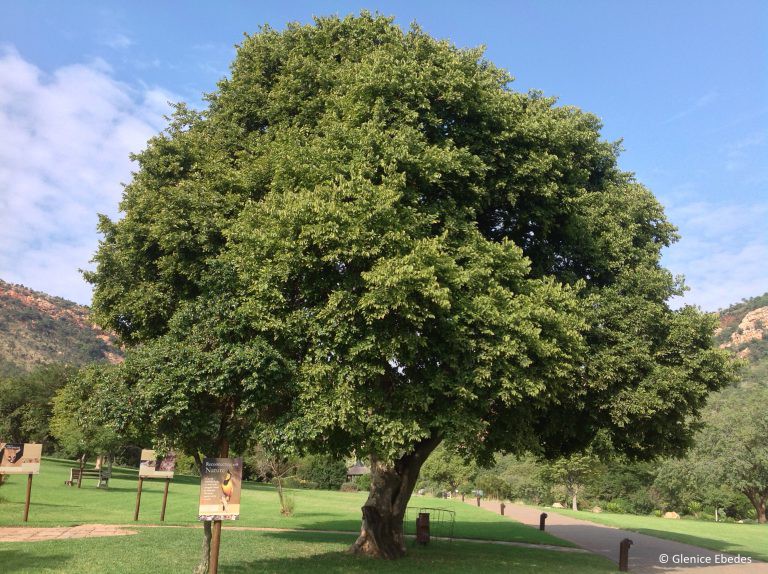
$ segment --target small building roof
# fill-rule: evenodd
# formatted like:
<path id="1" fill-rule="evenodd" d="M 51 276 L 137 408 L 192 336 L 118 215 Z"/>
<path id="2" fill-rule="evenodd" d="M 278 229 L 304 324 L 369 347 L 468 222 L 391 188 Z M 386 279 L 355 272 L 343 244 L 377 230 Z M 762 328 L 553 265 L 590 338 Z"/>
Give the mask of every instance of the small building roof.
<path id="1" fill-rule="evenodd" d="M 352 466 L 347 469 L 347 476 L 359 476 L 369 474 L 370 470 L 365 466 L 359 462 Z"/>

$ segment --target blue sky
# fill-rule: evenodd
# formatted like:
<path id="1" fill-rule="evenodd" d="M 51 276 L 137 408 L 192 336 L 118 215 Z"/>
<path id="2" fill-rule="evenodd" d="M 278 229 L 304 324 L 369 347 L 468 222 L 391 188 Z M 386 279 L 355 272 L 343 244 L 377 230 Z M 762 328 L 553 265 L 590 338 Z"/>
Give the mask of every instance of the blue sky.
<path id="1" fill-rule="evenodd" d="M 363 8 L 393 16 L 403 27 L 415 20 L 430 34 L 464 47 L 485 45 L 487 57 L 516 77 L 515 90 L 537 89 L 602 117 L 606 140 L 624 139 L 621 165 L 653 190 L 684 238 L 664 254 L 664 262 L 674 273 L 684 274 L 691 289 L 683 300 L 711 311 L 768 290 L 768 1 L 587 2 L 552 1 L 466 2 L 92 2 L 0 2 L 3 16 L 0 22 L 0 278 L 88 304 L 91 290 L 79 275 L 97 246 L 96 212 L 116 216 L 122 183 L 130 180 L 129 152 L 141 149 L 149 136 L 162 129 L 169 99 L 201 106 L 200 94 L 214 90 L 218 79 L 226 75 L 238 41 L 264 24 L 280 29 L 289 21 L 310 22 L 313 15 L 358 13 Z"/>

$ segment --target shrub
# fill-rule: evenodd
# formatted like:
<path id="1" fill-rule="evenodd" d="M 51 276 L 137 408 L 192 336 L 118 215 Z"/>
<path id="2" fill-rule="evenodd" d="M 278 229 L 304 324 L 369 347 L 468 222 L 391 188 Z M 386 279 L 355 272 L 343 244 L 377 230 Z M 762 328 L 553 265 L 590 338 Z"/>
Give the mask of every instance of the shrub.
<path id="1" fill-rule="evenodd" d="M 355 482 L 358 488 L 358 490 L 367 492 L 370 490 L 371 480 L 371 474 L 363 474 L 365 475 L 360 475 L 355 478 Z"/>
<path id="2" fill-rule="evenodd" d="M 281 504 L 281 514 L 288 517 L 293 515 L 295 508 L 295 501 L 293 497 L 287 494 L 283 494 Z"/>
<path id="3" fill-rule="evenodd" d="M 306 483 L 314 483 L 316 488 L 330 490 L 338 490 L 346 479 L 346 466 L 344 462 L 329 456 L 321 455 L 313 455 L 306 457 L 299 462 L 297 470 L 297 475 L 299 479 Z"/>
<path id="4" fill-rule="evenodd" d="M 340 491 L 343 492 L 357 492 L 359 489 L 358 485 L 354 482 L 350 481 L 351 482 L 345 482 L 341 484 Z"/>
<path id="5" fill-rule="evenodd" d="M 631 513 L 630 504 L 625 500 L 619 498 L 605 504 L 605 511 L 612 513 Z"/>

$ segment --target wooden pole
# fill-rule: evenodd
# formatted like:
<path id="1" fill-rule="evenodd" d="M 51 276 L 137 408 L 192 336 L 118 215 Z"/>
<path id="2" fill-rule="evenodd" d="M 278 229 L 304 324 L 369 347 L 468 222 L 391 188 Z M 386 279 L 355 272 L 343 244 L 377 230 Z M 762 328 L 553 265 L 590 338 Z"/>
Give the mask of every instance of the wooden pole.
<path id="1" fill-rule="evenodd" d="M 219 556 L 221 537 L 221 530 L 222 524 L 221 520 L 215 520 L 213 524 L 212 538 L 211 542 L 209 574 L 217 574 L 218 568 Z"/>
<path id="2" fill-rule="evenodd" d="M 168 494 L 170 478 L 166 478 L 165 483 L 163 499 L 162 504 L 160 520 L 164 522 Z"/>
<path id="3" fill-rule="evenodd" d="M 23 521 L 28 523 L 29 507 L 30 507 L 31 493 L 33 475 L 29 473 L 27 484 L 25 505 Z"/>
<path id="4" fill-rule="evenodd" d="M 80 463 L 79 468 L 80 472 L 78 478 L 78 489 L 82 488 L 81 487 L 82 481 L 82 474 L 84 469 L 85 459 L 85 454 L 83 454 L 80 459 Z"/>
<path id="5" fill-rule="evenodd" d="M 134 516 L 134 521 L 138 521 L 140 506 L 141 495 L 143 482 L 143 477 L 140 477 L 139 479 L 137 491 L 137 495 Z"/>
<path id="6" fill-rule="evenodd" d="M 221 539 L 221 532 L 222 524 L 221 520 L 215 520 L 213 524 L 212 538 L 211 542 L 209 574 L 217 574 L 218 570 L 219 555 Z M 227 458 L 229 454 L 229 447 L 228 440 L 225 438 L 220 441 L 219 456 L 222 458 Z"/>

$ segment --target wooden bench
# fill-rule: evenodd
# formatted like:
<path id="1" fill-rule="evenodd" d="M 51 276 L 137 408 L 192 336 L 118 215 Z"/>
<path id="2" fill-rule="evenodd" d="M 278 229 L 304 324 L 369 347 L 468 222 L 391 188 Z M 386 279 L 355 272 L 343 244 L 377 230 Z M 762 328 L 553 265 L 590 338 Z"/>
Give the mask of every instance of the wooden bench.
<path id="1" fill-rule="evenodd" d="M 83 469 L 82 474 L 82 479 L 91 478 L 98 479 L 97 487 L 99 488 L 103 486 L 108 488 L 108 482 L 111 475 L 109 471 L 102 469 Z M 70 475 L 69 479 L 65 481 L 65 485 L 72 486 L 80 479 L 81 472 L 79 468 L 70 468 Z"/>

